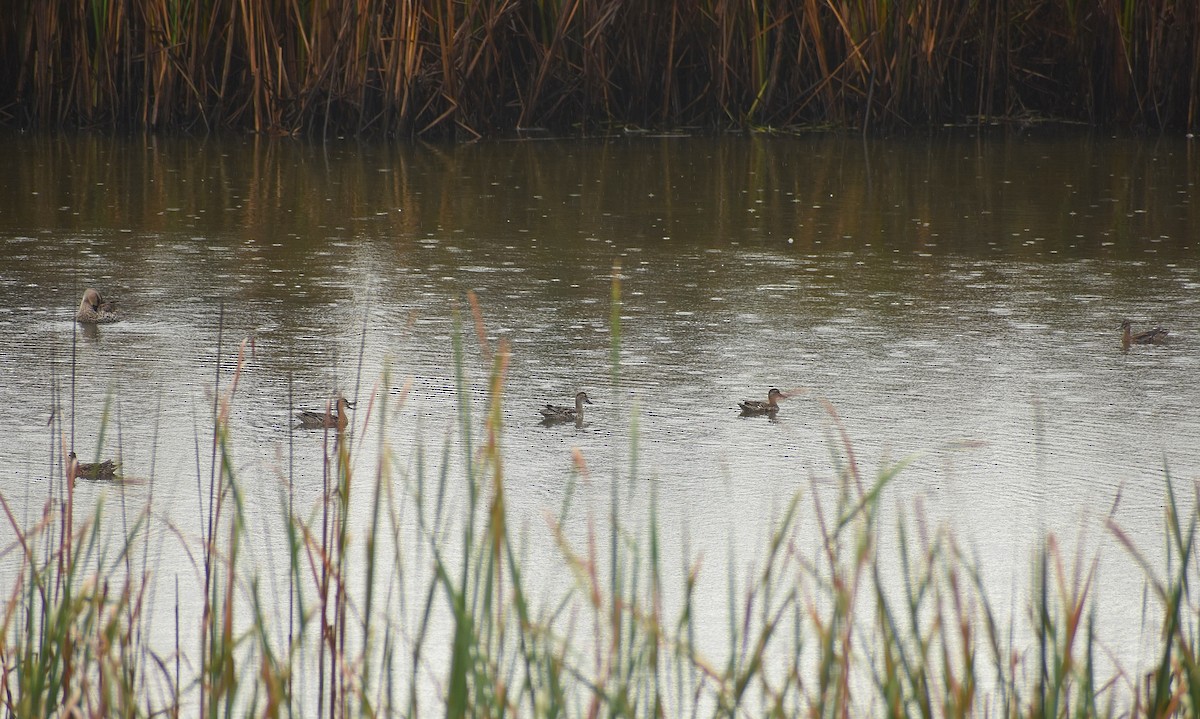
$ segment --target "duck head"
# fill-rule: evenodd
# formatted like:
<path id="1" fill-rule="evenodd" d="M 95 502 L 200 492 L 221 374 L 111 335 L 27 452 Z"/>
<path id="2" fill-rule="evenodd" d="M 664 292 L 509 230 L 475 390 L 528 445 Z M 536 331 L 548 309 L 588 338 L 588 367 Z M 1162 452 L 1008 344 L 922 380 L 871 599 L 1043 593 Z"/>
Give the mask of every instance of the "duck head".
<path id="1" fill-rule="evenodd" d="M 95 313 L 99 311 L 103 300 L 97 290 L 89 287 L 84 291 L 79 308 L 80 312 L 89 310 Z"/>

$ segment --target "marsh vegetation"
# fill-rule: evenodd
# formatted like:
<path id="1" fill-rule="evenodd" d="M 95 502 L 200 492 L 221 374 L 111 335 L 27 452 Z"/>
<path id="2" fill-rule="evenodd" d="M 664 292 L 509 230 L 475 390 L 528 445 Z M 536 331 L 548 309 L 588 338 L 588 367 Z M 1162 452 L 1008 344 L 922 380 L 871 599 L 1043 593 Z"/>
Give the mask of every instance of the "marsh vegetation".
<path id="1" fill-rule="evenodd" d="M 1050 119 L 1153 130 L 1196 131 L 1200 118 L 1200 11 L 1191 0 L 1076 2 L 1069 0 L 1012 0 L 1001 3 L 786 0 L 675 0 L 641 3 L 612 0 L 554 0 L 283 2 L 58 2 L 13 0 L 0 24 L 0 120 L 23 127 L 129 128 L 205 132 L 226 129 L 325 137 L 366 132 L 403 136 L 471 138 L 534 128 L 593 130 L 616 126 L 734 128 L 852 127 L 864 130 L 994 122 L 1034 123 Z"/>

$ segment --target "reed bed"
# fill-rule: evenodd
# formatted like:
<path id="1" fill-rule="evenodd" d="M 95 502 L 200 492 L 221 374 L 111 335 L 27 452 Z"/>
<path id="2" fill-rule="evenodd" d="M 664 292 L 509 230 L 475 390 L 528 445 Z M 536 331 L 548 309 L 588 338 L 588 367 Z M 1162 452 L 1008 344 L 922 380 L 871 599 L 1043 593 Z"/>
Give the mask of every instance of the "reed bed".
<path id="1" fill-rule="evenodd" d="M 17 126 L 245 131 L 322 136 L 353 133 L 468 138 L 534 128 L 588 131 L 616 126 L 734 128 L 837 126 L 881 130 L 945 123 L 1060 120 L 1152 130 L 1195 131 L 1200 127 L 1200 8 L 1193 0 L 1009 0 L 1001 2 L 838 0 L 410 0 L 170 2 L 166 0 L 10 0 L 0 21 L 0 120 Z"/>
<path id="2" fill-rule="evenodd" d="M 200 537 L 185 537 L 197 584 L 204 587 L 197 616 L 182 616 L 176 599 L 172 647 L 151 639 L 144 597 L 156 578 L 133 558 L 153 513 L 149 507 L 114 532 L 101 530 L 115 518 L 101 505 L 85 520 L 74 517 L 75 493 L 56 465 L 45 507 L 31 526 L 22 526 L 7 498 L 0 497 L 9 531 L 0 559 L 17 567 L 0 606 L 0 704 L 4 716 L 283 716 L 938 717 L 1194 717 L 1200 708 L 1195 545 L 1198 514 L 1182 512 L 1168 480 L 1163 536 L 1168 548 L 1166 566 L 1153 566 L 1116 525 L 1110 529 L 1145 572 L 1150 617 L 1161 617 L 1157 664 L 1144 675 L 1101 670 L 1095 633 L 1094 566 L 1084 555 L 1067 556 L 1050 536 L 1032 562 L 1035 590 L 1026 601 L 1032 644 L 1023 646 L 989 603 L 980 572 L 949 535 L 904 514 L 890 544 L 878 516 L 889 486 L 908 461 L 864 471 L 833 407 L 826 404 L 837 492 L 797 494 L 773 526 L 749 574 L 729 567 L 724 648 L 705 654 L 699 620 L 701 563 L 685 555 L 683 567 L 666 567 L 653 494 L 640 518 L 625 511 L 626 488 L 640 478 L 636 443 L 628 466 L 606 468 L 611 496 L 608 515 L 590 518 L 584 540 L 567 529 L 571 497 L 548 524 L 563 566 L 552 587 L 528 585 L 521 537 L 510 525 L 501 436 L 509 347 L 489 345 L 481 306 L 469 297 L 480 354 L 487 366 L 485 413 L 474 415 L 462 322 L 456 319 L 453 347 L 459 403 L 457 436 L 404 462 L 387 447 L 388 419 L 407 397 L 390 393 L 387 376 L 362 401 L 353 435 L 330 428 L 323 437 L 322 491 L 314 507 L 300 507 L 288 481 L 281 485 L 278 521 L 287 546 L 286 588 L 275 590 L 243 550 L 249 520 L 232 450 L 230 412 L 251 343 L 242 342 L 232 378 L 214 392 L 211 439 L 199 450 L 197 485 L 205 508 Z M 620 284 L 613 280 L 613 382 L 618 382 Z M 802 504 L 812 502 L 819 542 L 798 541 Z M 584 456 L 577 454 L 568 484 L 595 477 Z M 362 469 L 354 460 L 367 442 L 377 443 L 377 465 Z M 407 535 L 400 517 L 406 505 L 415 508 L 416 533 Z M 180 638 L 180 627 L 197 626 L 195 646 Z"/>

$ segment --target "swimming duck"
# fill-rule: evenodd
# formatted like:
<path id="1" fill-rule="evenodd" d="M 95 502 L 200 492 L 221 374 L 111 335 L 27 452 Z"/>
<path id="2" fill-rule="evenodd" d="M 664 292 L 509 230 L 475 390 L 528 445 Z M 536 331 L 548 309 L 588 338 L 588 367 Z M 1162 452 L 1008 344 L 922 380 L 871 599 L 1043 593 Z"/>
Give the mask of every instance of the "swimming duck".
<path id="1" fill-rule="evenodd" d="M 101 481 L 112 481 L 116 479 L 116 472 L 120 465 L 111 460 L 107 460 L 97 463 L 80 463 L 75 452 L 70 450 L 68 457 L 68 474 L 72 481 L 78 478 Z"/>
<path id="2" fill-rule="evenodd" d="M 297 416 L 301 427 L 313 429 L 320 428 L 335 428 L 339 431 L 344 431 L 349 423 L 347 410 L 354 408 L 354 404 L 339 394 L 336 403 L 336 408 L 331 412 L 319 412 L 307 410 L 300 411 Z"/>
<path id="3" fill-rule="evenodd" d="M 85 290 L 76 314 L 76 320 L 82 323 L 97 324 L 114 322 L 119 320 L 114 303 L 104 301 L 97 290 L 89 287 Z"/>
<path id="4" fill-rule="evenodd" d="M 1122 342 L 1122 347 L 1127 350 L 1131 344 L 1161 344 L 1165 342 L 1169 331 L 1161 327 L 1155 327 L 1149 330 L 1143 331 L 1136 334 L 1132 333 L 1130 320 L 1127 319 L 1122 322 L 1121 327 L 1123 331 Z"/>
<path id="5" fill-rule="evenodd" d="M 771 388 L 768 393 L 768 401 L 748 400 L 740 401 L 739 406 L 743 415 L 775 414 L 779 409 L 777 401 L 786 397 L 778 388 Z"/>
<path id="6" fill-rule="evenodd" d="M 584 412 L 583 404 L 593 404 L 584 391 L 579 391 L 575 397 L 575 404 L 574 408 L 547 404 L 539 410 L 545 422 L 574 421 L 578 423 L 582 422 Z"/>

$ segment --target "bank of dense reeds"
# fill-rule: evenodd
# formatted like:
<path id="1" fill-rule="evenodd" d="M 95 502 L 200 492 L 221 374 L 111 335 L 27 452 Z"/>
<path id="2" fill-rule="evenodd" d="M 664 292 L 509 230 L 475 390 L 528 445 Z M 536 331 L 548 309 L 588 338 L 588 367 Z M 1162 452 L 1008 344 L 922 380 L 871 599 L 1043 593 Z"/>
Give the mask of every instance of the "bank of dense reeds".
<path id="1" fill-rule="evenodd" d="M 534 127 L 585 128 L 613 125 L 735 127 L 826 125 L 881 129 L 944 123 L 1051 118 L 1145 129 L 1194 130 L 1200 128 L 1200 7 L 1192 0 L 706 0 L 271 0 L 194 0 L 9 0 L 0 18 L 0 120 L 20 126 L 210 130 L 231 129 L 316 135 L 374 132 L 406 136 L 474 136 Z"/>
<path id="2" fill-rule="evenodd" d="M 406 395 L 389 393 L 387 378 L 360 406 L 355 435 L 326 431 L 321 490 L 314 507 L 302 506 L 283 479 L 277 517 L 287 559 L 266 579 L 244 549 L 249 518 L 230 440 L 230 416 L 244 357 L 213 400 L 212 432 L 195 477 L 202 508 L 198 537 L 175 533 L 193 563 L 177 570 L 196 601 L 182 604 L 176 579 L 172 643 L 160 619 L 152 630 L 147 597 L 165 582 L 146 566 L 153 501 L 134 515 L 98 505 L 88 517 L 76 517 L 75 491 L 56 464 L 41 517 L 23 527 L 7 498 L 0 496 L 6 527 L 0 558 L 9 581 L 0 604 L 0 716 L 285 716 L 934 717 L 1194 717 L 1200 714 L 1200 626 L 1194 596 L 1197 513 L 1180 511 L 1168 481 L 1163 532 L 1168 564 L 1153 567 L 1115 525 L 1111 529 L 1146 574 L 1147 616 L 1160 618 L 1155 664 L 1147 673 L 1103 662 L 1096 629 L 1095 566 L 1081 554 L 1072 559 L 1050 538 L 1032 563 L 1033 593 L 1024 600 L 1028 645 L 989 603 L 980 572 L 948 535 L 902 519 L 897 542 L 883 542 L 877 509 L 904 462 L 864 473 L 833 410 L 827 406 L 839 489 L 833 502 L 798 494 L 772 528 L 747 577 L 729 566 L 727 623 L 716 654 L 701 651 L 700 605 L 713 597 L 695 592 L 702 564 L 685 556 L 682 567 L 667 567 L 651 499 L 641 517 L 630 516 L 621 498 L 638 478 L 636 452 L 627 470 L 611 468 L 611 512 L 590 525 L 584 541 L 565 530 L 570 501 L 547 527 L 561 552 L 561 576 L 530 590 L 521 539 L 510 525 L 500 433 L 508 348 L 489 346 L 479 305 L 471 298 L 482 356 L 490 365 L 487 412 L 473 417 L 461 325 L 453 335 L 459 400 L 458 439 L 399 462 L 387 447 L 388 419 Z M 816 542 L 796 542 L 800 502 L 815 502 Z M 378 466 L 358 468 L 353 457 L 369 443 L 378 443 Z M 415 546 L 404 528 L 406 507 L 416 514 Z M 619 313 L 613 301 L 613 358 L 619 353 Z M 579 455 L 569 484 L 590 471 Z M 180 627 L 195 628 L 194 642 L 180 641 Z"/>

